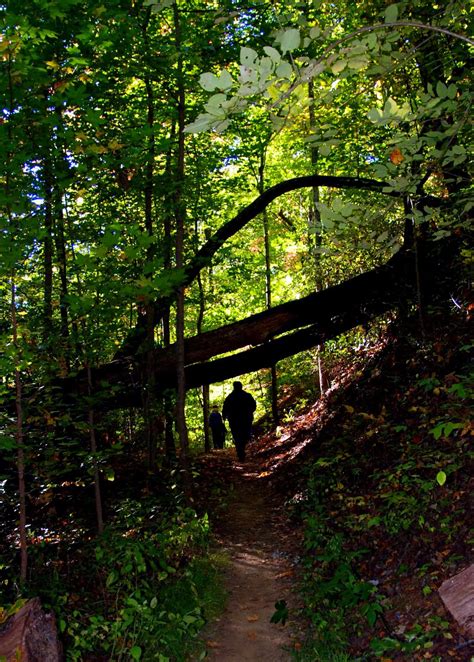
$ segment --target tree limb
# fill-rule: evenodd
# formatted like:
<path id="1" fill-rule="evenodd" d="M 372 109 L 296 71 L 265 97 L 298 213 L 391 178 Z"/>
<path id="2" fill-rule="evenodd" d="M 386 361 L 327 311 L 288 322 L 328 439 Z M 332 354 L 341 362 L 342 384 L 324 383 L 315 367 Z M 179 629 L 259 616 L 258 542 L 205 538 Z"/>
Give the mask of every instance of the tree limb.
<path id="1" fill-rule="evenodd" d="M 366 178 L 313 175 L 307 175 L 286 180 L 269 188 L 219 229 L 197 252 L 180 273 L 175 269 L 170 270 L 171 281 L 178 284 L 173 285 L 171 293 L 154 301 L 154 325 L 159 323 L 165 310 L 171 305 L 179 287 L 186 287 L 191 284 L 198 274 L 204 267 L 209 265 L 213 256 L 226 241 L 262 212 L 270 203 L 282 195 L 295 190 L 316 186 L 321 186 L 342 189 L 353 189 L 371 191 L 402 199 L 405 195 L 401 192 L 392 190 L 383 182 Z M 116 359 L 134 355 L 145 338 L 145 321 L 144 316 L 140 316 L 134 329 L 125 340 L 123 346 L 116 355 Z M 444 201 L 432 196 L 426 196 L 418 200 L 418 204 L 427 207 L 440 207 Z"/>

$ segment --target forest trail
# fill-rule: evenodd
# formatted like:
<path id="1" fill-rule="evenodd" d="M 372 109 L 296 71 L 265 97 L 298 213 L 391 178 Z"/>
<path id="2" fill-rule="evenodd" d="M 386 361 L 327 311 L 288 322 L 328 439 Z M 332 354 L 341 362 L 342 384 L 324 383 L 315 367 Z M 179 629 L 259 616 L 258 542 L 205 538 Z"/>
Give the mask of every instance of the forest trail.
<path id="1" fill-rule="evenodd" d="M 292 659 L 289 650 L 291 643 L 291 624 L 272 624 L 270 620 L 275 611 L 275 602 L 285 600 L 291 612 L 296 603 L 292 589 L 294 556 L 290 537 L 285 529 L 285 522 L 279 516 L 278 503 L 270 485 L 261 474 L 259 464 L 251 459 L 243 465 L 234 461 L 235 451 L 231 449 L 212 454 L 224 471 L 229 471 L 234 490 L 229 503 L 214 525 L 215 534 L 218 542 L 229 558 L 224 580 L 228 598 L 226 608 L 218 620 L 210 623 L 203 634 L 209 660 L 224 662 L 246 662 L 261 661 L 282 662 Z"/>

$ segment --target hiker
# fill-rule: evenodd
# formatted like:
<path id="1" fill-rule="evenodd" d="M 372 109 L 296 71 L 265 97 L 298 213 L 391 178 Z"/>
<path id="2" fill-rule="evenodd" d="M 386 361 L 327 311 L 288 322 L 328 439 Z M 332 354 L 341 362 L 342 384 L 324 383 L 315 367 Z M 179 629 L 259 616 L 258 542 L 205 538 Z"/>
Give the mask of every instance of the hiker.
<path id="1" fill-rule="evenodd" d="M 232 434 L 238 458 L 241 462 L 245 460 L 245 448 L 251 436 L 251 432 L 253 419 L 253 415 L 256 409 L 256 403 L 251 394 L 243 390 L 242 384 L 239 380 L 233 383 L 233 391 L 225 398 L 222 414 L 224 420 L 228 420 Z"/>
<path id="2" fill-rule="evenodd" d="M 226 431 L 226 428 L 222 419 L 222 417 L 218 409 L 217 405 L 213 405 L 209 418 L 209 425 L 212 433 L 213 445 L 214 449 L 221 449 L 224 447 Z"/>

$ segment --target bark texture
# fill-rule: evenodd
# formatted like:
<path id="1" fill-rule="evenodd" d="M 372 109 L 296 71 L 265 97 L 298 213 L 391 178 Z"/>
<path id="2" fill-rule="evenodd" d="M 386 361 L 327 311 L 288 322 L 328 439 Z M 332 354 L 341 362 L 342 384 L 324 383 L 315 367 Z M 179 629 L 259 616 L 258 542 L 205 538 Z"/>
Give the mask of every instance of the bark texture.
<path id="1" fill-rule="evenodd" d="M 0 656 L 8 661 L 13 660 L 20 660 L 24 662 L 59 662 L 63 661 L 62 647 L 58 638 L 54 614 L 43 612 L 39 598 L 34 598 L 26 603 L 19 611 L 8 619 L 0 628 Z"/>

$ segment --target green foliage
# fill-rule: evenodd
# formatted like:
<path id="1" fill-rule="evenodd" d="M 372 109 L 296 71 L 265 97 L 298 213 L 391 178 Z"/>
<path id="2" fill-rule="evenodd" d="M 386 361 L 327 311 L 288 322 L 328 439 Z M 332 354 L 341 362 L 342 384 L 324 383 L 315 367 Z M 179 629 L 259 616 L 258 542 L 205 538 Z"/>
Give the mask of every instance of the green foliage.
<path id="1" fill-rule="evenodd" d="M 280 623 L 284 626 L 289 616 L 287 604 L 285 600 L 280 600 L 275 603 L 274 608 L 275 606 L 275 611 L 270 620 L 270 622 L 275 624 Z"/>
<path id="2" fill-rule="evenodd" d="M 332 531 L 327 517 L 321 508 L 317 508 L 316 513 L 305 517 L 305 536 L 304 547 L 306 554 L 304 563 L 305 567 L 303 586 L 306 608 L 316 633 L 317 639 L 324 640 L 326 636 L 340 638 L 340 644 L 344 643 L 345 623 L 350 613 L 356 609 L 365 616 L 370 626 L 374 625 L 379 614 L 384 611 L 376 588 L 373 584 L 358 577 L 354 570 L 356 563 L 368 550 L 349 551 L 346 546 L 343 534 Z"/>
<path id="3" fill-rule="evenodd" d="M 291 503 L 295 513 L 303 519 L 305 528 L 303 592 L 306 616 L 312 624 L 313 634 L 304 645 L 299 659 L 312 659 L 304 650 L 313 651 L 314 659 L 331 659 L 331 654 L 345 654 L 348 642 L 361 635 L 361 630 L 369 632 L 372 654 L 381 657 L 427 651 L 444 638 L 445 626 L 435 619 L 422 627 L 414 621 L 397 628 L 397 593 L 392 587 L 411 578 L 419 590 L 420 600 L 430 601 L 441 576 L 452 574 L 454 558 L 442 570 L 432 557 L 444 558 L 465 534 L 465 500 L 468 492 L 466 468 L 472 453 L 467 449 L 472 428 L 470 412 L 473 389 L 472 375 L 466 367 L 462 350 L 454 343 L 446 357 L 441 343 L 426 341 L 411 353 L 401 353 L 403 364 L 411 367 L 402 378 L 397 369 L 392 373 L 382 357 L 375 370 L 370 364 L 359 374 L 360 384 L 352 393 L 359 405 L 353 406 L 347 398 L 341 407 L 337 422 L 329 427 L 328 437 L 320 433 L 320 454 L 305 478 L 305 490 Z M 385 550 L 389 550 L 390 561 L 399 560 L 391 570 L 385 567 Z M 431 551 L 423 565 L 415 561 L 427 547 Z M 379 620 L 385 634 L 380 636 L 373 627 Z M 383 558 L 382 567 L 375 566 L 373 556 Z"/>
<path id="4" fill-rule="evenodd" d="M 38 567 L 36 580 L 29 590 L 41 597 L 46 607 L 52 607 L 57 613 L 59 628 L 66 643 L 67 660 L 84 660 L 90 655 L 99 653 L 115 660 L 169 660 L 182 659 L 197 646 L 196 638 L 206 619 L 221 611 L 225 598 L 220 578 L 223 559 L 208 554 L 209 527 L 206 516 L 199 518 L 191 509 L 184 509 L 157 525 L 143 527 L 138 519 L 134 529 L 108 528 L 102 537 L 86 546 L 80 554 L 74 556 L 73 584 L 67 588 L 62 578 L 56 575 L 46 580 L 40 558 L 31 562 Z M 48 546 L 35 550 L 47 567 L 52 567 Z"/>

